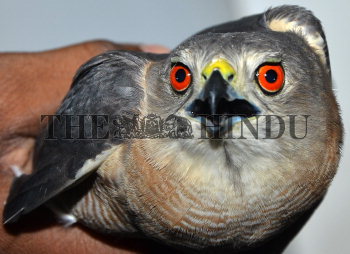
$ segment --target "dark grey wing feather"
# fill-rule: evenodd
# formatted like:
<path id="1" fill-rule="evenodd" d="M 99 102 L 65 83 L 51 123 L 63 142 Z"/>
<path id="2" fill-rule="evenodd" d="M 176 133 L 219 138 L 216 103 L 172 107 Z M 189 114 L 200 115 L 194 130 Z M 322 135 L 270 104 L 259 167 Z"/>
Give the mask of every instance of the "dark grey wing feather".
<path id="1" fill-rule="evenodd" d="M 214 26 L 201 31 L 197 34 L 214 33 L 223 33 L 244 32 L 248 32 L 266 29 L 264 17 L 264 14 L 259 14 L 250 16 L 234 21 L 232 21 Z"/>
<path id="2" fill-rule="evenodd" d="M 223 33 L 246 32 L 262 31 L 269 29 L 266 22 L 276 19 L 281 19 L 286 18 L 292 21 L 294 20 L 299 24 L 308 24 L 308 28 L 317 31 L 321 36 L 325 43 L 324 50 L 325 55 L 328 69 L 330 70 L 330 65 L 328 48 L 326 38 L 320 22 L 311 12 L 302 7 L 293 5 L 284 5 L 277 7 L 268 9 L 266 12 L 242 18 L 238 20 L 225 23 L 214 26 L 203 30 L 196 34 L 215 33 Z"/>
<path id="3" fill-rule="evenodd" d="M 94 171 L 103 160 L 118 144 L 123 142 L 119 139 L 113 139 L 112 135 L 104 139 L 91 139 L 91 129 L 96 128 L 105 134 L 107 130 L 112 129 L 112 121 L 106 122 L 106 118 L 102 119 L 104 123 L 103 127 L 96 127 L 102 125 L 100 121 L 84 123 L 84 130 L 73 127 L 70 135 L 75 139 L 66 139 L 67 133 L 65 126 L 67 122 L 67 115 L 85 115 L 89 114 L 109 116 L 127 114 L 137 114 L 144 93 L 142 86 L 138 84 L 138 80 L 142 80 L 143 69 L 149 60 L 161 59 L 165 57 L 133 52 L 111 51 L 94 58 L 80 68 L 75 78 L 71 89 L 67 95 L 57 113 L 62 118 L 52 120 L 45 132 L 37 139 L 33 168 L 35 169 L 31 175 L 24 175 L 14 180 L 4 211 L 4 223 L 15 222 L 23 214 L 28 213 L 64 190 L 88 174 Z M 54 126 L 55 139 L 46 139 L 48 134 L 47 130 Z M 85 135 L 85 139 L 76 139 L 80 135 Z"/>

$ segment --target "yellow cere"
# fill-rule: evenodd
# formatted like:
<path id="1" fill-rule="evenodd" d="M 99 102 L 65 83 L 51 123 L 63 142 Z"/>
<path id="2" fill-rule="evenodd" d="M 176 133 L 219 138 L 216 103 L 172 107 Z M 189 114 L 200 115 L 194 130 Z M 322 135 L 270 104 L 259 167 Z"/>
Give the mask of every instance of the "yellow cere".
<path id="1" fill-rule="evenodd" d="M 236 73 L 233 67 L 229 64 L 227 60 L 223 59 L 219 58 L 221 59 L 215 59 L 204 68 L 202 74 L 203 75 L 204 75 L 208 80 L 214 70 L 219 70 L 224 79 L 231 83 L 233 79 L 231 80 L 232 76 L 234 78 Z M 231 79 L 230 77 L 231 75 Z"/>

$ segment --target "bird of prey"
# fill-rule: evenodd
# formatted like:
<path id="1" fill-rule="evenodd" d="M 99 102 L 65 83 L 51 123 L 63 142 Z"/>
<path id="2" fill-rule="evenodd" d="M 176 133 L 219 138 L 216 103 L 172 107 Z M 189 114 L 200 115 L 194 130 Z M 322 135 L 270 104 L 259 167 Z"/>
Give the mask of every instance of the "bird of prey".
<path id="1" fill-rule="evenodd" d="M 20 217 L 46 203 L 68 223 L 78 222 L 99 232 L 147 237 L 185 251 L 206 251 L 255 252 L 280 253 L 305 222 L 323 198 L 338 166 L 342 136 L 342 126 L 337 103 L 332 88 L 331 71 L 326 39 L 319 20 L 309 10 L 296 6 L 280 6 L 259 14 L 207 29 L 191 37 L 168 54 L 161 55 L 127 51 L 111 51 L 95 57 L 80 68 L 66 97 L 45 131 L 37 140 L 32 174 L 17 177 L 12 186 L 4 212 L 4 224 L 16 222 Z"/>

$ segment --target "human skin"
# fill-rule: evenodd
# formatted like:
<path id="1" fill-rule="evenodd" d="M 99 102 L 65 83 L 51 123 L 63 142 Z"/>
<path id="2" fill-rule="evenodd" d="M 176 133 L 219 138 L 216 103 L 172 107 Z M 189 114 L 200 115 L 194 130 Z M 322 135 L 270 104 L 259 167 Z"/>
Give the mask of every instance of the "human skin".
<path id="1" fill-rule="evenodd" d="M 18 166 L 26 173 L 30 173 L 32 169 L 32 156 L 35 139 L 41 129 L 40 115 L 54 114 L 60 103 L 70 87 L 73 77 L 79 66 L 92 57 L 108 50 L 122 49 L 160 53 L 168 52 L 166 48 L 154 45 L 121 45 L 106 41 L 91 41 L 53 50 L 34 53 L 0 53 L 0 180 L 0 215 L 2 219 L 3 205 L 7 197 L 14 175 L 10 169 L 11 164 Z M 14 254 L 45 253 L 57 254 L 90 253 L 149 253 L 157 251 L 164 251 L 164 248 L 150 241 L 139 239 L 123 239 L 112 236 L 101 235 L 79 226 L 65 228 L 56 222 L 55 218 L 49 210 L 41 208 L 21 220 L 16 224 L 4 227 L 1 222 L 0 231 L 0 253 Z"/>

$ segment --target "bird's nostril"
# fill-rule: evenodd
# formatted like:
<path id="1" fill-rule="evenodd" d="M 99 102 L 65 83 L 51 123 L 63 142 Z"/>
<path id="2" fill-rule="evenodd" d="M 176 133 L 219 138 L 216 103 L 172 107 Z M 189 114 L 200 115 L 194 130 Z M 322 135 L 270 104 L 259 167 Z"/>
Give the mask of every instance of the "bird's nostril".
<path id="1" fill-rule="evenodd" d="M 228 76 L 227 80 L 230 82 L 233 80 L 234 76 L 233 74 L 232 74 Z"/>

